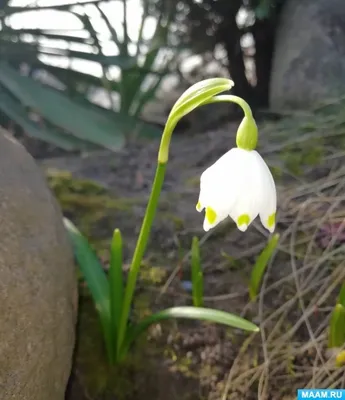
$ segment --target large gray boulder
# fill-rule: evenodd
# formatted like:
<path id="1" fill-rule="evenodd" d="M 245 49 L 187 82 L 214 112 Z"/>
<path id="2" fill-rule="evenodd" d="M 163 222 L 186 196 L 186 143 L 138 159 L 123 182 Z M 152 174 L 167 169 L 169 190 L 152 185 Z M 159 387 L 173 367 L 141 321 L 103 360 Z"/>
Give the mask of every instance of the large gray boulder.
<path id="1" fill-rule="evenodd" d="M 273 109 L 293 108 L 308 109 L 326 99 L 343 96 L 345 92 L 345 0 L 286 0 L 281 15 L 278 28 L 272 67 L 270 94 L 270 104 Z"/>
<path id="2" fill-rule="evenodd" d="M 62 215 L 46 184 L 44 177 L 32 158 L 20 144 L 0 130 L 0 400 L 63 400 L 66 387 L 70 373 L 74 346 L 77 305 L 77 286 L 72 251 L 62 223 Z"/>

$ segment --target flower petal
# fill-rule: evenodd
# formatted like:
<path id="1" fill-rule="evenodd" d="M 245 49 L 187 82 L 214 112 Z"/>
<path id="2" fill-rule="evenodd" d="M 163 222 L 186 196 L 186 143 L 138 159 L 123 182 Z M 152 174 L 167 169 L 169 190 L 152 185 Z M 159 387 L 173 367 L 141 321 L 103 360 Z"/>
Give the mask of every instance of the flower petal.
<path id="1" fill-rule="evenodd" d="M 220 213 L 215 210 L 211 207 L 206 207 L 204 223 L 203 224 L 203 228 L 206 232 L 217 225 L 221 222 L 227 217 L 227 213 L 226 212 Z"/>
<path id="2" fill-rule="evenodd" d="M 237 188 L 237 199 L 230 212 L 229 215 L 237 225 L 238 229 L 242 231 L 246 231 L 251 222 L 256 218 L 262 205 L 263 193 L 263 189 L 261 171 L 257 164 L 257 158 L 254 151 L 247 151 L 242 149 L 238 149 L 241 153 L 241 163 L 239 163 L 240 173 L 241 179 L 239 180 Z"/>
<path id="3" fill-rule="evenodd" d="M 277 196 L 276 189 L 273 177 L 267 165 L 260 155 L 257 152 L 256 156 L 258 160 L 258 164 L 262 170 L 261 177 L 262 175 L 263 193 L 263 200 L 259 214 L 262 225 L 273 234 L 275 228 L 275 224 L 277 201 Z"/>
<path id="4" fill-rule="evenodd" d="M 203 173 L 200 180 L 200 193 L 198 202 L 196 207 L 199 212 L 206 208 L 206 213 L 204 223 L 204 230 L 207 231 L 215 226 L 227 217 L 236 199 L 236 194 L 237 192 L 234 186 L 237 186 L 231 181 L 237 181 L 233 178 L 237 176 L 232 172 L 234 169 L 236 164 L 232 155 L 232 149 L 223 156 Z M 211 209 L 216 214 L 216 218 L 209 218 Z"/>

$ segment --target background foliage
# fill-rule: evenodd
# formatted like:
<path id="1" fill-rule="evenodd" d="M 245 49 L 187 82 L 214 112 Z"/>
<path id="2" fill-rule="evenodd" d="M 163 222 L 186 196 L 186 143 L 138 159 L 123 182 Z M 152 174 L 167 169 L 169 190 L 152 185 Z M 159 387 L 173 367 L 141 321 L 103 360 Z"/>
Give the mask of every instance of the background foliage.
<path id="1" fill-rule="evenodd" d="M 116 0 L 122 7 L 122 27 L 115 26 L 113 17 L 106 6 L 109 2 L 89 0 L 81 4 L 77 3 L 54 5 L 14 6 L 7 0 L 3 0 L 0 5 L 0 124 L 16 132 L 24 132 L 33 137 L 50 142 L 66 150 L 90 149 L 101 146 L 114 150 L 122 148 L 128 138 L 133 136 L 156 137 L 161 134 L 161 130 L 143 121 L 143 111 L 150 102 L 155 101 L 165 79 L 173 75 L 178 85 L 189 85 L 210 75 L 229 75 L 237 83 L 233 92 L 249 101 L 252 106 L 268 107 L 268 94 L 275 33 L 284 0 L 182 0 L 175 2 L 164 0 L 141 0 L 142 12 L 137 36 L 129 27 L 128 0 Z M 61 27 L 49 29 L 14 27 L 13 18 L 30 18 L 34 13 L 42 15 L 42 19 L 52 11 L 62 18 L 74 18 L 76 29 L 71 32 Z M 75 61 L 93 63 L 101 73 L 97 76 L 91 71 L 77 69 L 72 66 Z M 145 37 L 145 25 L 155 20 L 155 28 L 150 37 Z M 114 50 L 112 54 L 105 53 L 105 42 L 112 43 Z M 198 61 L 193 63 L 197 55 Z"/>
<path id="2" fill-rule="evenodd" d="M 127 135 L 160 136 L 160 130 L 140 120 L 142 111 L 146 104 L 154 98 L 165 75 L 169 72 L 171 60 L 175 52 L 171 45 L 162 57 L 160 53 L 169 43 L 169 24 L 174 15 L 174 8 L 166 7 L 156 22 L 154 31 L 149 39 L 143 37 L 143 27 L 150 17 L 147 7 L 143 10 L 138 37 L 133 38 L 128 31 L 127 1 L 123 2 L 123 28 L 120 32 L 115 29 L 109 16 L 99 0 L 93 0 L 79 5 L 75 3 L 51 6 L 32 6 L 24 7 L 12 6 L 7 0 L 0 3 L 0 98 L 1 124 L 8 128 L 13 123 L 28 134 L 36 138 L 48 141 L 66 150 L 73 150 L 101 146 L 114 150 L 123 147 Z M 74 18 L 76 28 L 72 33 L 61 27 L 55 29 L 21 28 L 13 28 L 13 18 L 29 18 L 34 14 L 44 19 L 48 12 L 53 12 L 63 21 L 64 18 Z M 74 60 L 91 62 L 100 67 L 101 72 L 100 76 L 71 68 Z M 114 55 L 105 55 L 104 50 L 104 40 L 111 41 L 115 46 Z M 101 33 L 96 29 L 94 19 L 90 15 L 90 8 L 93 16 L 97 15 L 104 25 Z M 95 104 L 94 97 L 101 89 L 102 93 L 103 104 Z"/>

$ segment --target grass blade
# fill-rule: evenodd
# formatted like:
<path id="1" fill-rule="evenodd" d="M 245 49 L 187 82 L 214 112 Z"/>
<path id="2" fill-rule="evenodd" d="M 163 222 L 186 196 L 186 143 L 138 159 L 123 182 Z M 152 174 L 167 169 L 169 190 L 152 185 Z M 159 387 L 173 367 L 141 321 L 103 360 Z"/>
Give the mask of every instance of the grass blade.
<path id="1" fill-rule="evenodd" d="M 118 331 L 120 323 L 124 289 L 124 284 L 122 266 L 123 259 L 122 258 L 122 239 L 120 231 L 117 228 L 114 232 L 111 244 L 111 252 L 110 263 L 109 278 L 110 300 L 111 326 L 111 333 L 114 344 L 114 351 L 117 351 L 117 341 Z M 116 354 L 113 355 L 116 357 Z"/>
<path id="2" fill-rule="evenodd" d="M 204 302 L 203 301 L 203 272 L 201 267 L 200 252 L 199 242 L 197 237 L 194 237 L 192 242 L 191 257 L 192 282 L 192 289 L 193 305 L 196 307 L 202 307 Z"/>
<path id="3" fill-rule="evenodd" d="M 250 281 L 249 290 L 250 299 L 253 300 L 255 299 L 258 293 L 261 281 L 265 271 L 268 263 L 272 255 L 278 244 L 280 238 L 279 234 L 274 234 L 268 242 L 268 243 L 264 249 L 258 257 L 254 266 L 252 270 Z"/>
<path id="4" fill-rule="evenodd" d="M 238 316 L 218 310 L 198 307 L 173 307 L 154 314 L 147 317 L 134 326 L 129 329 L 126 337 L 125 344 L 122 350 L 127 351 L 134 340 L 152 324 L 160 322 L 164 320 L 176 318 L 187 319 L 202 320 L 225 325 L 231 327 L 253 332 L 258 332 L 259 328 L 252 323 Z"/>
<path id="5" fill-rule="evenodd" d="M 80 269 L 90 291 L 97 310 L 99 314 L 104 334 L 108 355 L 111 361 L 112 353 L 112 349 L 110 333 L 110 321 L 109 284 L 106 275 L 98 258 L 87 240 L 70 220 L 64 217 L 63 221 L 66 228 Z"/>
<path id="6" fill-rule="evenodd" d="M 338 298 L 338 301 L 336 301 L 344 307 L 345 307 L 345 281 L 342 285 Z"/>
<path id="7" fill-rule="evenodd" d="M 345 342 L 345 308 L 341 304 L 337 304 L 334 308 L 332 314 L 330 322 L 329 341 L 329 348 L 338 347 L 342 347 Z"/>

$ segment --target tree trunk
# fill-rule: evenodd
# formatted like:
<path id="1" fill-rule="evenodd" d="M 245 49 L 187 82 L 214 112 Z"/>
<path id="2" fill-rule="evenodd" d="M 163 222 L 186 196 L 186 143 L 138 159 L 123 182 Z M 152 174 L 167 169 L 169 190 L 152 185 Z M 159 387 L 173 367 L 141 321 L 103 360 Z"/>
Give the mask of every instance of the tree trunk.
<path id="1" fill-rule="evenodd" d="M 269 89 L 271 73 L 275 33 L 275 25 L 272 20 L 266 19 L 264 20 L 257 20 L 252 28 L 252 32 L 255 43 L 255 57 L 254 57 L 256 73 L 257 83 L 255 87 L 255 105 L 258 107 L 268 107 L 269 103 Z"/>
<path id="2" fill-rule="evenodd" d="M 217 32 L 217 41 L 223 44 L 227 54 L 229 75 L 235 83 L 235 85 L 232 91 L 237 95 L 252 103 L 253 101 L 253 88 L 249 83 L 246 77 L 243 54 L 240 42 L 242 34 L 236 22 L 236 17 L 238 10 L 241 6 L 242 2 L 238 2 L 235 7 L 235 3 L 228 12 L 226 16 L 224 16 L 223 21 L 220 25 Z"/>

